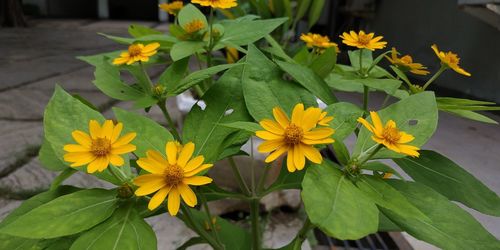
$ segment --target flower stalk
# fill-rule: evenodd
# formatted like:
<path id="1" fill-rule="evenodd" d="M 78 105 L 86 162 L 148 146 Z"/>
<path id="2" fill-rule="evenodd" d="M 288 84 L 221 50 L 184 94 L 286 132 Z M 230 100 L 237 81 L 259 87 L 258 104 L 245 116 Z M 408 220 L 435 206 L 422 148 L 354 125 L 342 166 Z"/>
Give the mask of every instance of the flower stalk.
<path id="1" fill-rule="evenodd" d="M 424 90 L 426 90 L 426 88 L 440 76 L 448 67 L 442 64 L 441 65 L 441 66 L 439 70 L 426 82 L 422 88 Z"/>

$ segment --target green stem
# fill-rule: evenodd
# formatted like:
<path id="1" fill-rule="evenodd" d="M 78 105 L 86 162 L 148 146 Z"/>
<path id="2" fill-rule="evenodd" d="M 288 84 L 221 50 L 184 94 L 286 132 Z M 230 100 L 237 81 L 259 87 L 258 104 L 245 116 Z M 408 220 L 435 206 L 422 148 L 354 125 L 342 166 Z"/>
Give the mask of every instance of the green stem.
<path id="1" fill-rule="evenodd" d="M 390 98 L 390 95 L 386 95 L 386 97 L 385 97 L 381 106 L 381 109 L 385 108 L 386 105 Z"/>
<path id="2" fill-rule="evenodd" d="M 256 190 L 256 192 L 259 196 L 262 190 L 263 190 L 264 186 L 266 180 L 270 169 L 271 169 L 272 165 L 268 165 L 270 166 L 264 166 L 264 171 L 261 176 L 258 183 Z"/>
<path id="3" fill-rule="evenodd" d="M 359 56 L 359 62 L 360 72 L 363 76 L 362 58 L 363 50 L 363 49 L 360 49 Z"/>
<path id="4" fill-rule="evenodd" d="M 315 227 L 311 222 L 309 218 L 310 217 L 307 217 L 302 227 L 298 233 L 295 239 L 294 238 L 294 243 L 292 247 L 292 250 L 300 250 L 303 242 L 304 242 L 307 237 L 307 233 L 311 230 L 315 228 Z"/>
<path id="5" fill-rule="evenodd" d="M 441 65 L 440 69 L 424 84 L 423 89 L 424 90 L 438 77 L 447 69 L 447 67 L 443 65 Z"/>
<path id="6" fill-rule="evenodd" d="M 213 8 L 210 8 L 209 23 L 209 42 L 207 50 L 207 68 L 211 67 L 212 65 L 212 58 L 213 40 L 213 20 L 214 12 Z"/>
<path id="7" fill-rule="evenodd" d="M 229 157 L 231 158 L 228 158 L 228 162 L 229 162 L 233 172 L 236 178 L 238 184 L 241 190 L 245 195 L 250 196 L 251 194 L 251 192 L 243 178 L 239 169 L 235 162 L 233 157 Z"/>
<path id="8" fill-rule="evenodd" d="M 111 174 L 118 180 L 123 183 L 126 183 L 130 185 L 130 186 L 134 186 L 131 182 L 127 177 L 121 170 L 118 170 L 120 174 L 116 173 L 115 171 L 115 167 L 113 166 L 108 166 L 108 168 Z"/>
<path id="9" fill-rule="evenodd" d="M 223 249 L 215 239 L 202 228 L 200 228 L 199 224 L 194 221 L 192 215 L 189 210 L 189 208 L 186 208 L 185 205 L 181 205 L 181 209 L 188 225 L 191 225 L 191 228 L 211 246 L 215 249 L 219 249 L 223 250 Z"/>
<path id="10" fill-rule="evenodd" d="M 67 168 L 59 174 L 53 181 L 50 187 L 50 190 L 54 190 L 58 188 L 62 183 L 65 180 L 75 173 L 77 172 L 77 170 L 72 168 Z"/>
<path id="11" fill-rule="evenodd" d="M 260 199 L 256 198 L 251 201 L 250 206 L 251 227 L 252 237 L 252 249 L 255 250 L 260 250 L 261 248 L 260 226 L 259 217 L 259 213 Z"/>
<path id="12" fill-rule="evenodd" d="M 377 144 L 375 149 L 365 158 L 358 163 L 358 164 L 356 165 L 361 166 L 373 157 L 380 149 L 384 147 L 382 144 Z"/>
<path id="13" fill-rule="evenodd" d="M 363 109 L 367 114 L 368 110 L 369 93 L 369 87 L 365 86 L 363 86 Z"/>
<path id="14" fill-rule="evenodd" d="M 212 222 L 212 216 L 210 212 L 206 198 L 204 194 L 200 192 L 199 194 L 203 208 L 205 211 L 208 221 L 209 227 L 211 230 L 215 239 L 218 243 L 220 245 L 222 245 L 218 235 L 218 233 L 215 226 Z"/>
<path id="15" fill-rule="evenodd" d="M 163 100 L 157 103 L 162 112 L 170 128 L 171 133 L 172 133 L 176 140 L 178 140 L 180 143 L 181 139 L 179 133 L 178 133 L 174 122 L 173 121 L 166 108 L 166 102 L 167 101 Z"/>
<path id="16" fill-rule="evenodd" d="M 139 83 L 143 85 L 142 87 L 146 93 L 150 95 L 152 94 L 152 90 L 153 84 L 145 68 L 142 63 L 143 62 L 139 62 L 139 66 L 143 75 L 147 82 L 144 86 L 143 81 L 139 81 Z"/>

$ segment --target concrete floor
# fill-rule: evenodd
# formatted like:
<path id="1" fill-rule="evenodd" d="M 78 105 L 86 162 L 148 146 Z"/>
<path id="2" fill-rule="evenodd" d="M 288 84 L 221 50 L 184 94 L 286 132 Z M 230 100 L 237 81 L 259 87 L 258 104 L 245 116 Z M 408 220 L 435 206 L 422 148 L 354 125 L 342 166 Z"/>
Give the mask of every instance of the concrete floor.
<path id="1" fill-rule="evenodd" d="M 105 114 L 109 114 L 108 107 L 114 102 L 98 91 L 91 82 L 93 78 L 93 69 L 84 63 L 75 59 L 76 56 L 87 55 L 125 48 L 97 35 L 97 31 L 122 36 L 131 22 L 75 20 L 43 20 L 34 22 L 30 29 L 0 29 L 0 36 L 0 95 L 0 170 L 0 219 L 20 204 L 25 197 L 47 187 L 55 174 L 41 169 L 36 158 L 37 150 L 41 143 L 43 110 L 52 93 L 55 83 L 61 83 L 63 87 L 88 99 L 102 109 Z M 432 139 L 423 148 L 436 150 L 447 156 L 466 169 L 500 195 L 500 127 L 466 120 L 442 113 L 438 129 Z M 470 211 L 476 218 L 498 238 L 500 238 L 500 219 Z M 151 221 L 156 231 L 169 230 L 174 225 L 179 226 L 177 222 L 166 217 L 162 219 L 155 219 Z M 77 175 L 70 179 L 70 183 L 79 186 L 103 186 L 96 180 L 85 176 Z M 174 230 L 171 236 L 186 239 L 189 235 L 189 231 L 182 227 Z M 351 94 L 339 94 L 340 99 L 360 102 L 362 96 Z M 418 242 L 409 237 L 416 249 L 433 249 L 427 244 Z M 157 23 L 141 23 L 151 27 L 166 28 Z M 376 103 L 381 101 L 381 97 L 375 95 L 371 98 Z M 499 122 L 500 116 L 490 116 Z"/>

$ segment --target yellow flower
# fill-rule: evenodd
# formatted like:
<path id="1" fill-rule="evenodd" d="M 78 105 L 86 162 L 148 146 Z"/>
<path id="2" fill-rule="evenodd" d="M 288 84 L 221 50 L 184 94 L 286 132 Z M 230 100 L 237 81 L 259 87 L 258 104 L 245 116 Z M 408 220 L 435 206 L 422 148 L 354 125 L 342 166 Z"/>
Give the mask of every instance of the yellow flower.
<path id="1" fill-rule="evenodd" d="M 193 0 L 190 2 L 194 3 L 199 4 L 202 6 L 209 6 L 213 8 L 225 9 L 235 7 L 238 5 L 236 0 Z"/>
<path id="2" fill-rule="evenodd" d="M 237 62 L 239 58 L 239 54 L 237 49 L 232 47 L 226 47 L 226 59 L 228 64 L 231 64 Z"/>
<path id="3" fill-rule="evenodd" d="M 312 48 L 318 49 L 320 53 L 326 49 L 326 48 L 335 47 L 336 52 L 338 53 L 339 49 L 337 44 L 333 42 L 330 42 L 330 39 L 326 36 L 322 36 L 318 34 L 308 33 L 306 34 L 302 34 L 300 37 L 301 40 L 305 42 L 307 47 Z"/>
<path id="4" fill-rule="evenodd" d="M 273 108 L 273 114 L 276 121 L 265 119 L 260 121 L 260 125 L 266 130 L 256 132 L 256 136 L 266 141 L 258 146 L 258 151 L 262 153 L 267 153 L 272 152 L 264 161 L 268 163 L 274 161 L 281 155 L 287 152 L 287 168 L 290 173 L 296 170 L 302 170 L 305 165 L 305 157 L 314 163 L 322 163 L 322 157 L 319 150 L 313 146 L 319 144 L 333 143 L 335 141 L 330 137 L 334 132 L 333 128 L 316 128 L 322 112 L 320 108 L 311 107 L 305 110 L 303 104 L 298 104 L 293 108 L 291 121 L 281 108 L 277 107 Z"/>
<path id="5" fill-rule="evenodd" d="M 323 112 L 322 112 L 320 116 L 318 121 L 318 125 L 323 126 L 329 126 L 329 122 L 331 122 L 334 118 L 331 116 L 327 116 L 327 112 L 325 111 Z"/>
<path id="6" fill-rule="evenodd" d="M 451 51 L 447 52 L 439 51 L 437 45 L 436 46 L 435 44 L 430 47 L 434 50 L 435 53 L 441 61 L 441 64 L 446 66 L 452 69 L 456 72 L 463 75 L 467 76 L 471 76 L 471 74 L 467 72 L 458 65 L 460 60 L 460 59 L 457 54 L 451 52 Z"/>
<path id="7" fill-rule="evenodd" d="M 174 217 L 178 212 L 180 205 L 181 198 L 188 206 L 193 207 L 197 204 L 197 197 L 189 185 L 199 186 L 213 182 L 211 178 L 204 176 L 195 176 L 202 171 L 211 168 L 214 164 L 203 164 L 204 156 L 197 156 L 192 158 L 195 146 L 191 141 L 183 146 L 173 141 L 167 142 L 165 150 L 166 154 L 166 158 L 159 152 L 154 150 L 150 150 L 146 152 L 147 157 L 137 160 L 137 164 L 143 169 L 151 173 L 139 176 L 134 179 L 134 184 L 140 187 L 134 192 L 138 196 L 145 196 L 154 193 L 147 207 L 151 210 L 157 209 L 168 196 L 168 211 Z"/>
<path id="8" fill-rule="evenodd" d="M 412 57 L 409 55 L 402 56 L 401 58 L 398 58 L 398 54 L 397 49 L 393 47 L 391 51 L 391 57 L 385 56 L 391 63 L 401 68 L 405 71 L 409 71 L 415 74 L 420 75 L 426 75 L 430 73 L 430 72 L 426 70 L 424 69 L 428 69 L 421 64 L 419 63 L 414 63 Z"/>
<path id="9" fill-rule="evenodd" d="M 164 11 L 172 15 L 177 15 L 181 8 L 182 10 L 183 6 L 183 2 L 181 1 L 174 1 L 171 3 L 165 3 L 159 4 L 159 7 Z"/>
<path id="10" fill-rule="evenodd" d="M 148 61 L 150 57 L 157 53 L 157 50 L 160 46 L 160 44 L 156 42 L 148 44 L 145 46 L 140 43 L 135 44 L 131 44 L 128 49 L 128 51 L 122 52 L 119 57 L 114 59 L 113 64 L 118 65 L 125 64 L 129 65 L 139 61 L 146 62 Z"/>
<path id="11" fill-rule="evenodd" d="M 184 25 L 183 29 L 188 33 L 191 34 L 197 32 L 201 30 L 205 27 L 205 25 L 202 21 L 198 19 L 195 19 L 193 20 L 185 25 Z"/>
<path id="12" fill-rule="evenodd" d="M 414 157 L 418 157 L 420 153 L 416 152 L 420 149 L 419 148 L 411 145 L 406 144 L 414 140 L 414 136 L 401 131 L 396 127 L 396 123 L 392 120 L 390 120 L 383 126 L 380 118 L 377 113 L 372 111 L 370 114 L 373 124 L 372 126 L 368 121 L 361 117 L 357 121 L 359 122 L 369 130 L 373 134 L 371 138 L 379 144 L 382 144 L 389 149 L 398 153 L 405 154 Z"/>
<path id="13" fill-rule="evenodd" d="M 76 167 L 86 165 L 88 164 L 87 169 L 88 173 L 93 173 L 97 171 L 102 172 L 108 167 L 109 163 L 113 164 L 115 166 L 122 166 L 124 163 L 124 159 L 119 155 L 133 152 L 137 147 L 129 143 L 136 137 L 136 133 L 129 133 L 121 137 L 119 137 L 123 127 L 122 122 L 114 125 L 112 120 L 106 120 L 101 127 L 99 123 L 95 120 L 90 120 L 89 127 L 90 135 L 80 130 L 76 130 L 72 132 L 72 137 L 79 144 L 68 144 L 64 146 L 64 150 L 69 153 L 64 154 L 64 160 L 73 163 L 69 166 Z"/>
<path id="14" fill-rule="evenodd" d="M 345 32 L 339 37 L 343 39 L 342 42 L 347 45 L 361 49 L 365 48 L 373 51 L 376 49 L 381 49 L 385 47 L 387 43 L 387 42 L 383 41 L 379 41 L 384 37 L 380 36 L 374 37 L 374 33 L 371 33 L 367 34 L 363 31 L 359 31 L 359 33 L 353 32 L 355 31 L 350 31 L 350 33 Z"/>

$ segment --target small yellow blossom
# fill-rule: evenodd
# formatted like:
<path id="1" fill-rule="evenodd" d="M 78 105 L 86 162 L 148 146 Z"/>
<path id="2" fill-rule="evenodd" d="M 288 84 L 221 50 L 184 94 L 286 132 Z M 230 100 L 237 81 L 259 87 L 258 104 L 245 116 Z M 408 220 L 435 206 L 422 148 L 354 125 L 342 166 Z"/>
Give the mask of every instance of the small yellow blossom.
<path id="1" fill-rule="evenodd" d="M 213 8 L 225 9 L 235 7 L 238 5 L 236 0 L 192 0 L 191 2 L 196 4 L 200 4 L 202 6 L 209 6 Z"/>
<path id="2" fill-rule="evenodd" d="M 409 55 L 405 55 L 400 58 L 398 58 L 398 54 L 397 49 L 393 47 L 391 51 L 391 57 L 385 56 L 391 63 L 399 67 L 404 71 L 409 71 L 412 73 L 419 75 L 426 75 L 430 73 L 430 72 L 425 69 L 428 69 L 421 64 L 419 63 L 414 63 L 412 57 Z"/>
<path id="3" fill-rule="evenodd" d="M 277 107 L 273 108 L 273 114 L 276 121 L 265 119 L 259 122 L 265 130 L 256 132 L 256 136 L 266 141 L 257 147 L 259 152 L 264 153 L 272 152 L 264 161 L 268 163 L 273 161 L 286 152 L 287 152 L 287 168 L 290 173 L 304 168 L 306 158 L 313 162 L 318 164 L 322 162 L 322 157 L 319 150 L 313 146 L 319 144 L 333 143 L 334 141 L 330 136 L 334 133 L 334 129 L 324 127 L 316 128 L 322 114 L 321 108 L 310 107 L 304 110 L 304 105 L 300 103 L 295 106 L 292 113 L 291 121 L 281 108 Z M 323 119 L 329 119 L 324 116 Z"/>
<path id="4" fill-rule="evenodd" d="M 431 47 L 435 53 L 441 61 L 441 64 L 452 69 L 456 72 L 463 75 L 467 76 L 471 76 L 471 74 L 460 67 L 459 64 L 460 59 L 457 54 L 453 53 L 450 51 L 447 52 L 439 51 L 437 45 L 433 44 Z"/>
<path id="5" fill-rule="evenodd" d="M 384 36 L 380 36 L 374 37 L 374 33 L 369 33 L 367 34 L 363 31 L 359 31 L 359 33 L 353 32 L 355 31 L 350 31 L 350 33 L 345 32 L 339 37 L 343 39 L 342 42 L 345 44 L 349 46 L 356 47 L 360 49 L 368 49 L 373 51 L 376 49 L 382 49 L 386 47 L 387 42 L 381 40 Z"/>
<path id="6" fill-rule="evenodd" d="M 148 205 L 148 209 L 153 210 L 160 206 L 168 196 L 168 211 L 173 217 L 177 214 L 180 206 L 181 198 L 188 206 L 193 207 L 197 204 L 197 197 L 189 185 L 199 186 L 211 183 L 212 179 L 205 176 L 196 176 L 202 171 L 211 168 L 214 164 L 203 164 L 204 158 L 202 155 L 192 158 L 195 147 L 192 141 L 182 146 L 178 142 L 168 141 L 165 148 L 166 157 L 156 150 L 150 150 L 146 152 L 146 157 L 137 160 L 137 164 L 143 169 L 150 173 L 141 175 L 134 179 L 134 184 L 140 187 L 134 192 L 138 196 L 145 196 L 154 193 Z"/>
<path id="7" fill-rule="evenodd" d="M 373 124 L 372 126 L 368 121 L 361 117 L 357 121 L 359 122 L 369 130 L 373 134 L 371 138 L 376 142 L 383 145 L 387 148 L 398 153 L 405 154 L 414 157 L 418 157 L 419 153 L 418 152 L 419 148 L 411 145 L 406 144 L 414 140 L 414 136 L 401 131 L 396 127 L 396 123 L 392 120 L 387 121 L 384 127 L 380 118 L 377 113 L 372 111 L 370 114 Z"/>
<path id="8" fill-rule="evenodd" d="M 72 137 L 79 144 L 68 144 L 64 146 L 64 150 L 69 153 L 64 154 L 64 160 L 73 163 L 69 166 L 76 167 L 86 165 L 88 164 L 87 169 L 88 173 L 93 173 L 97 171 L 102 172 L 108 167 L 109 163 L 113 164 L 115 166 L 121 166 L 124 164 L 124 160 L 120 155 L 132 152 L 137 148 L 129 143 L 136 137 L 136 133 L 129 133 L 121 137 L 119 137 L 123 127 L 122 122 L 114 125 L 112 120 L 106 120 L 102 126 L 102 128 L 96 120 L 90 120 L 89 127 L 90 135 L 80 130 L 76 130 L 72 132 Z"/>
<path id="9" fill-rule="evenodd" d="M 336 52 L 338 53 L 339 49 L 337 44 L 333 42 L 330 42 L 330 39 L 326 36 L 319 35 L 319 34 L 308 33 L 306 34 L 302 34 L 300 37 L 301 40 L 305 42 L 307 47 L 317 49 L 320 53 L 324 51 L 324 49 L 330 48 L 331 47 L 335 47 Z"/>
<path id="10" fill-rule="evenodd" d="M 239 58 L 238 50 L 236 48 L 230 47 L 226 47 L 226 59 L 228 64 L 231 64 L 237 62 Z"/>
<path id="11" fill-rule="evenodd" d="M 132 64 L 136 62 L 145 62 L 149 61 L 149 57 L 150 57 L 157 53 L 157 49 L 160 47 L 160 43 L 155 42 L 146 45 L 146 46 L 140 43 L 135 44 L 131 44 L 128 49 L 128 51 L 122 52 L 119 57 L 114 59 L 113 64 L 117 65 L 121 65 L 126 63 L 128 65 Z"/>
<path id="12" fill-rule="evenodd" d="M 183 2 L 181 1 L 174 1 L 170 3 L 165 3 L 159 4 L 159 7 L 164 11 L 172 15 L 176 16 L 180 10 L 181 9 L 183 8 Z"/>
<path id="13" fill-rule="evenodd" d="M 186 32 L 186 33 L 191 34 L 195 33 L 205 28 L 205 24 L 200 20 L 199 19 L 195 19 L 190 22 L 184 25 L 183 28 Z"/>

